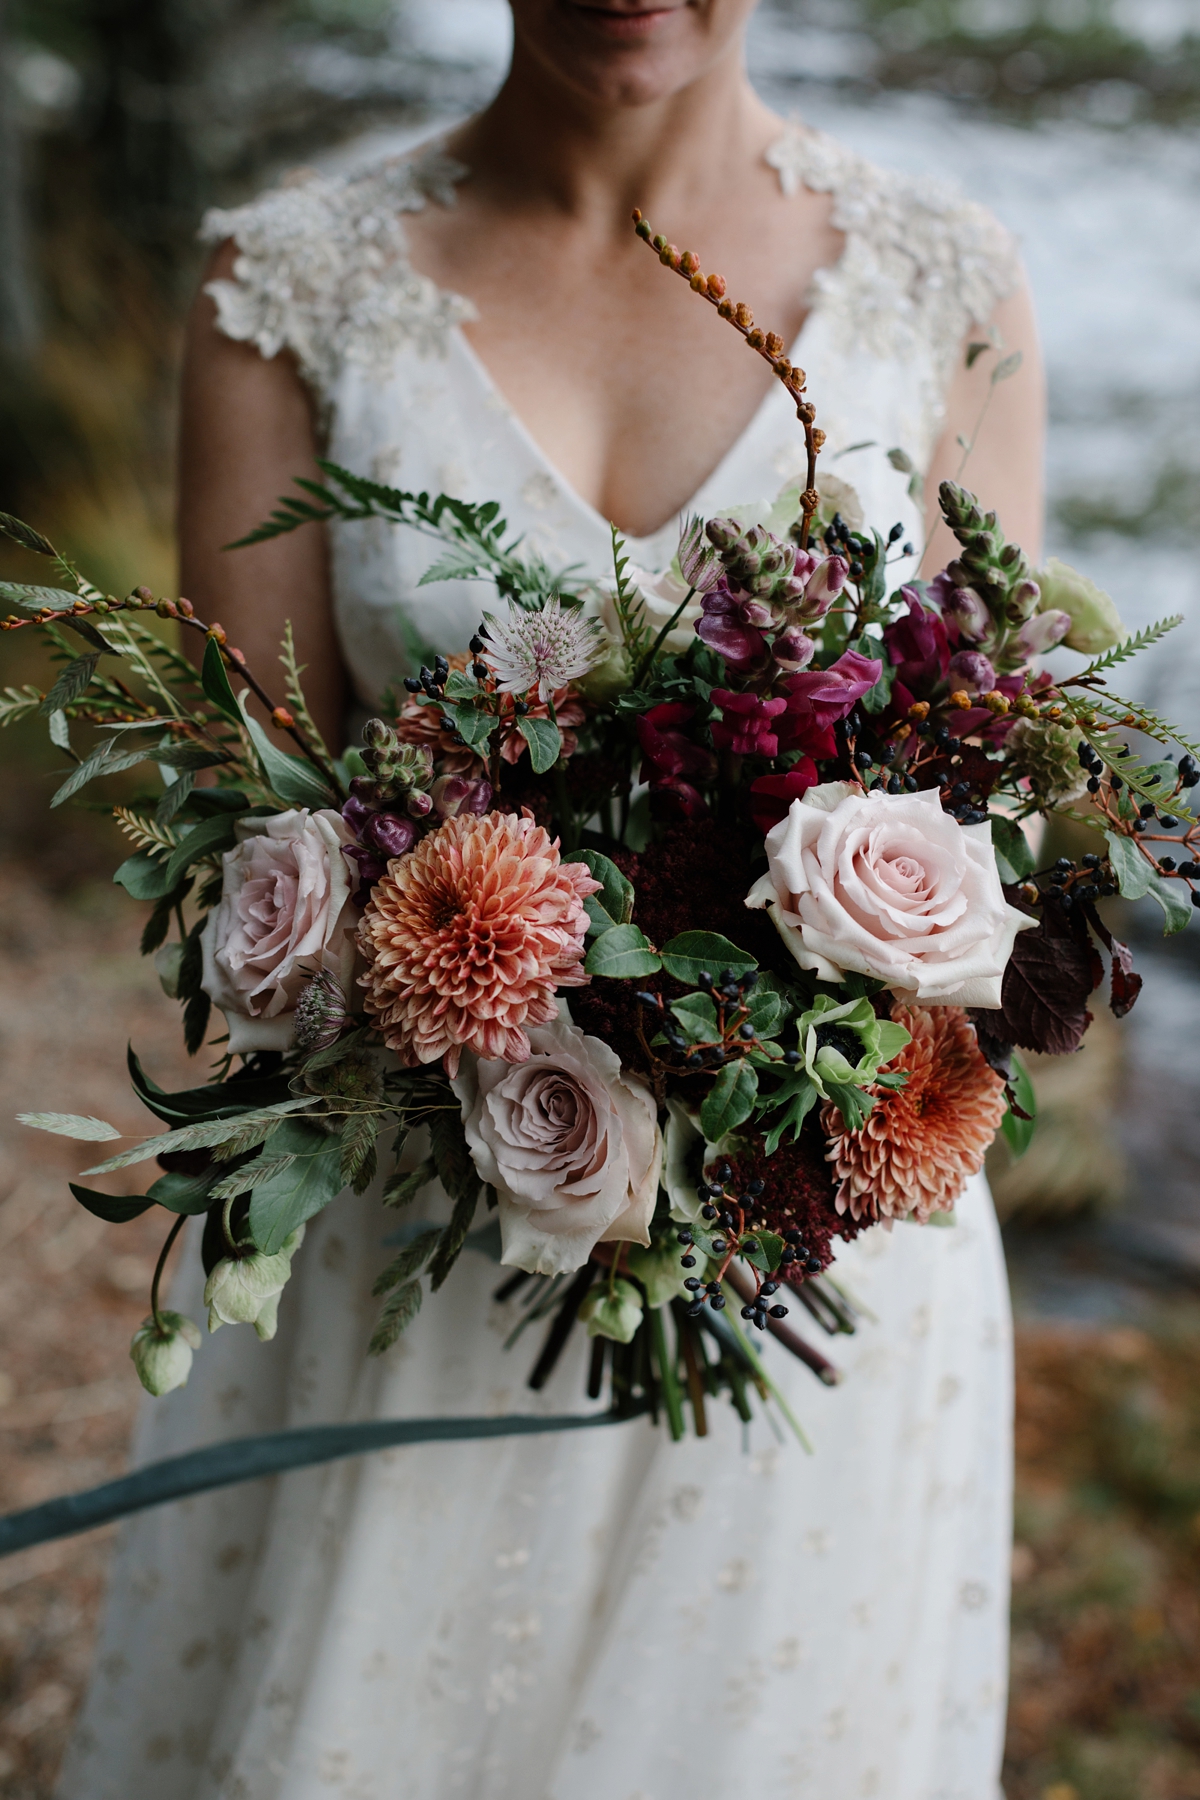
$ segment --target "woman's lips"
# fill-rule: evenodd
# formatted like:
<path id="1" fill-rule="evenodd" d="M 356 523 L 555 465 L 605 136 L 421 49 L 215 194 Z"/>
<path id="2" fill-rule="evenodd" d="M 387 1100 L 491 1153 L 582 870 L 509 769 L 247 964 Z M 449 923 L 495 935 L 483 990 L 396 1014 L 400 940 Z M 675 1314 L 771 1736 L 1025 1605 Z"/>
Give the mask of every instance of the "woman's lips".
<path id="1" fill-rule="evenodd" d="M 577 0 L 571 0 L 572 11 L 581 16 L 594 30 L 611 39 L 626 41 L 646 36 L 664 25 L 681 8 L 674 6 L 648 8 L 636 11 L 619 11 L 605 6 L 579 4 Z"/>

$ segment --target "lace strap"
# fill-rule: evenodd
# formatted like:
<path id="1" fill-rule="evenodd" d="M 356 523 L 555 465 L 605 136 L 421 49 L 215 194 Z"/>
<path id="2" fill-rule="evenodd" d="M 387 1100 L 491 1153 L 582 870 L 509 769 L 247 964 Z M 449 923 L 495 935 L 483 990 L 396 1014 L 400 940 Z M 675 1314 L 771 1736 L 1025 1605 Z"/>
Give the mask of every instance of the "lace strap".
<path id="1" fill-rule="evenodd" d="M 431 202 L 450 207 L 467 170 L 436 146 L 419 156 L 392 158 L 358 175 L 329 177 L 302 170 L 274 190 L 237 209 L 209 211 L 200 234 L 208 243 L 232 239 L 238 250 L 231 279 L 213 281 L 205 287 L 216 303 L 219 328 L 232 339 L 254 343 L 265 358 L 288 348 L 322 401 L 327 402 L 339 371 L 348 359 L 383 368 L 403 345 L 414 344 L 422 354 L 444 353 L 450 329 L 476 315 L 468 300 L 442 290 L 412 268 L 402 216 Z"/>
<path id="2" fill-rule="evenodd" d="M 1022 277 L 1016 241 L 986 208 L 967 199 L 953 183 L 880 169 L 820 132 L 792 129 L 765 153 L 768 164 L 778 171 L 784 194 L 794 194 L 801 187 L 834 194 L 833 224 L 847 236 L 842 261 L 816 277 L 814 303 L 835 314 L 845 332 L 874 354 L 905 355 L 923 341 L 945 383 L 954 367 L 961 341 L 970 326 L 986 326 L 998 302 L 1016 290 Z"/>

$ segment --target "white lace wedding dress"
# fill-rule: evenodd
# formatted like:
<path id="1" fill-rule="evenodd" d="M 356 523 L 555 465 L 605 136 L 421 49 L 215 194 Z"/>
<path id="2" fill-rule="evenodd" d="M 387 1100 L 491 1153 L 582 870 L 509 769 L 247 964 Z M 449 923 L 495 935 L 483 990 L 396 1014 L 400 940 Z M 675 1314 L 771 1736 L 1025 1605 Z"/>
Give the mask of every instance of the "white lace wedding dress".
<path id="1" fill-rule="evenodd" d="M 1011 1424 L 1009 1307 L 996 1223 L 982 1178 L 963 1195 L 955 1228 L 875 1230 L 840 1253 L 838 1268 L 867 1313 L 858 1336 L 834 1344 L 845 1383 L 828 1391 L 774 1342 L 765 1353 L 815 1446 L 813 1455 L 714 1404 L 709 1438 L 673 1445 L 643 1421 L 554 1437 L 409 1448 L 173 1504 L 128 1524 L 118 1545 L 94 1681 L 62 1779 L 61 1800 L 736 1800 L 758 1790 L 818 1800 L 996 1800 L 1004 1713 Z M 564 483 L 499 394 L 459 327 L 471 310 L 411 269 L 401 215 L 429 203 L 452 205 L 458 171 L 434 150 L 343 178 L 309 177 L 208 223 L 208 236 L 237 238 L 237 280 L 216 287 L 222 329 L 271 355 L 290 347 L 324 403 L 333 459 L 394 485 L 500 501 L 510 522 L 551 559 L 602 574 L 610 561 L 608 524 Z M 829 438 L 822 464 L 855 485 L 873 522 L 920 527 L 890 448 L 926 467 L 958 345 L 1015 281 L 1013 248 L 990 216 L 947 191 L 877 171 L 819 135 L 791 131 L 769 155 L 784 186 L 831 190 L 846 252 L 818 281 L 796 350 Z M 523 1387 L 536 1345 L 501 1350 L 511 1313 L 490 1301 L 498 1269 L 470 1251 L 396 1348 L 379 1362 L 363 1356 L 376 1307 L 368 1292 L 396 1214 L 346 1195 L 310 1228 L 270 1346 L 233 1327 L 204 1342 L 188 1388 L 145 1407 L 136 1460 L 284 1425 L 375 1416 L 585 1410 L 582 1346 L 568 1353 L 545 1394 Z M 364 703 L 405 668 L 405 627 L 445 650 L 463 645 L 482 609 L 478 585 L 415 586 L 435 551 L 427 540 L 371 522 L 334 533 L 336 608 L 346 658 Z M 778 386 L 691 505 L 708 514 L 771 495 L 800 468 L 800 435 Z M 675 526 L 629 547 L 637 564 L 660 569 L 673 554 Z M 196 1242 L 171 1304 L 202 1316 Z"/>

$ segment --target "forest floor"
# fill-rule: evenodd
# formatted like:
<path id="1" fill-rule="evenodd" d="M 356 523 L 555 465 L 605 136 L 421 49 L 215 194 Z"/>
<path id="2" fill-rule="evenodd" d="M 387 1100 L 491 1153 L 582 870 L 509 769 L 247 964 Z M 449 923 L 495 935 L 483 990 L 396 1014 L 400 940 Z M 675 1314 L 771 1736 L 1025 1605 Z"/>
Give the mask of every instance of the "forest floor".
<path id="1" fill-rule="evenodd" d="M 1150 1292 L 1125 1320 L 1060 1320 L 1035 1312 L 1018 1330 L 1017 1527 L 1014 1555 L 1013 1664 L 1006 1788 L 1008 1800 L 1200 1800 L 1200 1303 L 1181 1288 Z M 120 892 L 94 881 L 63 893 L 38 882 L 23 863 L 0 864 L 0 1071 L 0 1511 L 96 1483 L 122 1471 L 139 1391 L 127 1355 L 128 1338 L 144 1315 L 150 1274 L 162 1231 L 148 1216 L 121 1227 L 103 1225 L 75 1205 L 65 1184 L 80 1164 L 78 1147 L 12 1124 L 20 1109 L 60 1109 L 97 1114 L 128 1130 L 145 1129 L 117 1052 L 128 1035 L 163 1086 L 182 1084 L 188 1074 L 175 1014 L 136 948 L 137 921 Z M 25 1551 L 0 1565 L 0 1800 L 50 1800 L 56 1770 L 86 1683 L 112 1530 Z"/>

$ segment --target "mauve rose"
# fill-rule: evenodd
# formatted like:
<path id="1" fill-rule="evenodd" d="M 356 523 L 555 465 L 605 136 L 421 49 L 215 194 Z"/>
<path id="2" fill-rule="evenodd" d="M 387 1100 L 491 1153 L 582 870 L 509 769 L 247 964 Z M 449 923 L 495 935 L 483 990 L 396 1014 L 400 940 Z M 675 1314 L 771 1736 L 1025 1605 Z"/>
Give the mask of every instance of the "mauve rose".
<path id="1" fill-rule="evenodd" d="M 563 1007 L 555 1023 L 529 1030 L 530 1058 L 518 1066 L 465 1053 L 452 1086 L 461 1103 L 466 1137 L 478 1175 L 494 1187 L 498 1200 L 504 1264 L 546 1275 L 579 1269 L 598 1242 L 622 1240 L 647 1245 L 661 1167 L 662 1147 L 654 1098 L 641 1081 L 622 1072 L 618 1057 L 606 1044 L 574 1027 Z"/>
<path id="2" fill-rule="evenodd" d="M 830 783 L 811 789 L 766 836 L 769 871 L 749 890 L 747 906 L 768 908 L 784 942 L 799 965 L 826 981 L 839 982 L 851 970 L 883 981 L 893 992 L 940 1004 L 999 1008 L 1002 980 L 1016 933 L 1036 922 L 1006 903 L 1000 886 L 988 822 L 964 828 L 943 812 L 936 789 L 894 796 L 876 789 L 867 794 L 851 783 Z"/>
<path id="3" fill-rule="evenodd" d="M 291 1044 L 294 1008 L 305 981 L 318 966 L 331 970 L 346 989 L 353 974 L 355 914 L 350 900 L 351 874 L 342 847 L 352 843 L 349 827 L 333 809 L 296 809 L 269 817 L 238 820 L 235 829 L 239 844 L 223 856 L 223 887 L 220 902 L 209 915 L 202 936 L 203 988 L 227 1019 L 230 1051 L 284 1050 Z"/>

